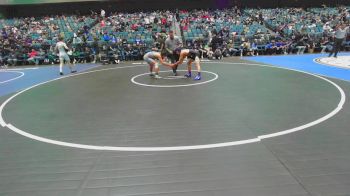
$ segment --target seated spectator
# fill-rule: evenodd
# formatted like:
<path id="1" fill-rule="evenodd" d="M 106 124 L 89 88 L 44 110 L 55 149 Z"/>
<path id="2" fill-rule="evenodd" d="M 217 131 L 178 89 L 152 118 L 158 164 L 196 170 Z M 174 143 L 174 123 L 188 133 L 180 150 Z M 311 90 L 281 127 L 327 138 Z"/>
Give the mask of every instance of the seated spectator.
<path id="1" fill-rule="evenodd" d="M 54 54 L 55 53 L 51 50 L 49 50 L 46 56 L 47 61 L 49 64 L 53 64 L 58 63 L 58 56 Z"/>
<path id="2" fill-rule="evenodd" d="M 0 66 L 3 67 L 7 67 L 7 58 L 3 52 L 0 52 Z"/>
<path id="3" fill-rule="evenodd" d="M 207 45 L 203 48 L 206 50 L 207 58 L 209 59 L 213 59 L 214 52 L 213 52 L 211 47 L 208 45 Z"/>
<path id="4" fill-rule="evenodd" d="M 85 49 L 83 53 L 85 55 L 82 55 L 82 59 L 83 57 L 82 62 L 84 62 L 85 63 L 94 61 L 96 59 L 95 56 L 92 51 L 93 51 L 93 49 L 88 47 L 85 47 Z"/>
<path id="5" fill-rule="evenodd" d="M 12 66 L 16 66 L 17 64 L 18 58 L 17 60 L 18 52 L 14 50 L 13 50 L 9 53 L 9 57 L 8 55 L 7 61 L 8 65 Z"/>
<path id="6" fill-rule="evenodd" d="M 259 55 L 258 50 L 257 44 L 257 40 L 256 39 L 253 43 L 252 41 L 251 48 L 252 52 L 252 56 L 258 55 L 257 56 Z"/>
<path id="7" fill-rule="evenodd" d="M 108 64 L 109 63 L 108 52 L 109 46 L 108 48 L 107 44 L 103 44 L 99 54 L 99 61 L 102 62 L 103 66 L 104 64 Z"/>
<path id="8" fill-rule="evenodd" d="M 322 54 L 326 52 L 328 41 L 329 40 L 324 38 L 326 37 L 323 37 L 316 43 L 315 48 L 319 48 L 319 49 L 321 53 Z"/>
<path id="9" fill-rule="evenodd" d="M 104 33 L 103 38 L 103 39 L 105 42 L 109 42 L 110 40 L 110 36 L 106 33 Z"/>
<path id="10" fill-rule="evenodd" d="M 38 65 L 39 63 L 38 59 L 36 58 L 38 55 L 37 51 L 35 51 L 34 47 L 29 54 L 28 52 L 29 59 L 28 57 L 27 61 L 29 64 L 33 64 Z"/>
<path id="11" fill-rule="evenodd" d="M 119 56 L 119 51 L 116 45 L 115 44 L 111 46 L 110 45 L 109 52 L 108 57 L 109 55 L 109 61 L 113 63 L 119 64 L 120 61 Z"/>
<path id="12" fill-rule="evenodd" d="M 316 46 L 314 41 L 311 39 L 310 38 L 307 42 L 307 47 L 308 53 L 314 53 L 315 49 L 315 45 Z"/>
<path id="13" fill-rule="evenodd" d="M 222 52 L 220 48 L 216 48 L 216 49 L 213 54 L 213 58 L 216 59 L 217 59 L 221 60 L 223 57 Z"/>
<path id="14" fill-rule="evenodd" d="M 112 45 L 115 44 L 119 43 L 118 42 L 118 40 L 115 35 L 112 34 L 110 35 L 111 39 L 110 40 Z"/>
<path id="15" fill-rule="evenodd" d="M 270 55 L 275 54 L 276 50 L 276 46 L 275 45 L 274 40 L 270 42 L 267 42 L 266 47 L 265 45 L 266 53 Z"/>
<path id="16" fill-rule="evenodd" d="M 304 54 L 307 44 L 306 43 L 304 40 L 304 38 L 301 38 L 296 44 L 297 53 L 298 55 L 303 54 Z"/>
<path id="17" fill-rule="evenodd" d="M 36 62 L 37 62 L 37 64 L 43 63 L 45 58 L 45 54 L 46 54 L 44 50 L 42 49 L 44 48 L 40 48 L 39 51 L 38 53 L 37 51 L 37 55 L 38 56 L 34 57 Z"/>
<path id="18" fill-rule="evenodd" d="M 240 50 L 236 48 L 235 48 L 234 44 L 232 40 L 229 40 L 228 45 L 227 43 L 226 47 L 228 50 L 230 56 L 234 56 L 237 55 Z"/>

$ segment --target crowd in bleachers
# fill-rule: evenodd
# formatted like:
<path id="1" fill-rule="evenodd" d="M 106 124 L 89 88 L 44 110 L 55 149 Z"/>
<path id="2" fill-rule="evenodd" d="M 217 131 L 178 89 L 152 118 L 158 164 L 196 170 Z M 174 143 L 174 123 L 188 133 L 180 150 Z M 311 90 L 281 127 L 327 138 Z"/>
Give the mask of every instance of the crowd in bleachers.
<path id="1" fill-rule="evenodd" d="M 85 16 L 79 15 L 17 18 L 0 20 L 0 65 L 43 64 L 53 64 L 59 62 L 54 47 L 59 37 L 63 37 L 72 50 L 68 52 L 74 62 L 94 62 L 99 61 L 109 63 L 115 63 L 128 60 L 141 60 L 143 55 L 148 51 L 156 48 L 160 50 L 164 48 L 164 42 L 170 29 L 175 29 L 179 25 L 184 47 L 199 49 L 202 58 L 215 58 L 220 59 L 226 56 L 235 56 L 269 54 L 279 54 L 324 52 L 331 49 L 335 30 L 340 23 L 349 26 L 350 15 L 349 8 L 344 7 L 332 8 L 312 8 L 308 9 L 294 8 L 259 9 L 241 9 L 234 7 L 229 9 L 219 10 L 163 11 L 128 13 L 107 13 L 102 9 L 100 14 L 94 13 Z M 344 47 L 349 49 L 349 39 L 344 39 Z"/>
<path id="2" fill-rule="evenodd" d="M 4 19 L 0 20 L 0 27 L 1 31 L 0 40 L 0 64 L 23 64 L 32 63 L 37 64 L 50 61 L 55 63 L 55 52 L 53 51 L 54 45 L 57 41 L 59 36 L 64 37 L 68 40 L 72 38 L 75 33 L 93 24 L 94 18 L 87 16 L 78 16 L 74 15 L 70 16 L 63 16 L 40 17 L 36 18 L 34 17 L 10 19 Z"/>
<path id="3" fill-rule="evenodd" d="M 181 14 L 183 31 L 187 47 L 198 48 L 204 56 L 211 58 L 221 58 L 224 56 L 231 56 L 239 54 L 242 55 L 247 53 L 243 49 L 247 44 L 249 40 L 256 39 L 265 39 L 269 40 L 271 35 L 268 29 L 255 18 L 248 14 L 240 12 L 242 11 L 236 7 L 235 8 L 222 10 L 209 11 L 205 10 L 196 10 L 189 12 L 182 12 Z"/>
<path id="4" fill-rule="evenodd" d="M 91 62 L 102 61 L 118 63 L 121 60 L 140 60 L 145 52 L 151 49 L 155 43 L 159 43 L 166 39 L 166 32 L 171 28 L 173 13 L 160 11 L 149 13 L 112 13 L 107 16 L 103 15 L 101 10 L 101 14 L 93 13 L 89 16 L 64 16 L 42 17 L 38 18 L 32 17 L 0 20 L 0 61 L 1 65 L 7 64 L 11 65 L 20 64 L 51 64 L 58 63 L 58 58 L 54 49 L 59 37 L 63 37 L 72 50 L 68 53 L 75 62 Z"/>
<path id="5" fill-rule="evenodd" d="M 263 54 L 267 55 L 280 54 L 290 54 L 294 53 L 298 54 L 331 51 L 333 45 L 335 32 L 341 25 L 345 26 L 349 26 L 350 16 L 349 8 L 343 7 L 337 8 L 314 8 L 305 10 L 301 8 L 252 9 L 246 9 L 241 12 L 239 9 L 235 8 L 225 10 L 207 11 L 202 10 L 182 13 L 183 21 L 182 20 L 184 34 L 186 41 L 187 47 L 197 48 L 204 53 L 204 57 L 215 58 L 219 59 L 225 56 L 242 55 L 256 55 Z M 348 36 L 343 42 L 344 49 L 350 50 L 350 37 Z"/>

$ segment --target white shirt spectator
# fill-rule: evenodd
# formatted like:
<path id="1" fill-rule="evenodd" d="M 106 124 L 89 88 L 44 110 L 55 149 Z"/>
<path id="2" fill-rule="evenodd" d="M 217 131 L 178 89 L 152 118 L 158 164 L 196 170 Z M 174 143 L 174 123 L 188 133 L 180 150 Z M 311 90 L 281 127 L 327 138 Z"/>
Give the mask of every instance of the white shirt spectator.
<path id="1" fill-rule="evenodd" d="M 82 39 L 79 37 L 78 37 L 75 35 L 73 39 L 73 44 L 81 44 L 82 43 Z"/>
<path id="2" fill-rule="evenodd" d="M 17 34 L 18 29 L 15 27 L 13 27 L 12 30 L 14 34 Z"/>
<path id="3" fill-rule="evenodd" d="M 316 28 L 316 24 L 312 23 L 314 24 L 309 25 L 308 28 Z"/>
<path id="4" fill-rule="evenodd" d="M 327 23 L 323 26 L 323 30 L 327 32 L 331 31 L 332 28 L 330 27 L 329 23 Z"/>
<path id="5" fill-rule="evenodd" d="M 105 10 L 101 9 L 101 17 L 105 17 Z"/>
<path id="6" fill-rule="evenodd" d="M 149 25 L 150 24 L 150 20 L 147 16 L 144 20 L 146 25 Z"/>
<path id="7" fill-rule="evenodd" d="M 151 15 L 153 16 L 150 16 L 150 21 L 154 21 L 155 17 L 156 16 Z"/>

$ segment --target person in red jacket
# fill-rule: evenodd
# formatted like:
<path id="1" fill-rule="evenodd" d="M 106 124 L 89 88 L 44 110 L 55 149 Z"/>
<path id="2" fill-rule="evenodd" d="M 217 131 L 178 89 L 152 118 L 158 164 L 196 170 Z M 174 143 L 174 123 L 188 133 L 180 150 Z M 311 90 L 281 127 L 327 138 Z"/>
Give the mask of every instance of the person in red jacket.
<path id="1" fill-rule="evenodd" d="M 37 50 L 36 52 L 35 49 L 31 49 L 33 50 L 29 53 L 28 52 L 29 58 L 27 59 L 28 63 L 32 64 L 30 63 L 35 63 L 35 65 L 38 65 L 39 61 L 38 63 L 38 59 L 35 58 L 38 56 Z"/>
<path id="2" fill-rule="evenodd" d="M 161 24 L 164 25 L 167 23 L 167 19 L 166 18 L 162 18 L 161 20 Z"/>

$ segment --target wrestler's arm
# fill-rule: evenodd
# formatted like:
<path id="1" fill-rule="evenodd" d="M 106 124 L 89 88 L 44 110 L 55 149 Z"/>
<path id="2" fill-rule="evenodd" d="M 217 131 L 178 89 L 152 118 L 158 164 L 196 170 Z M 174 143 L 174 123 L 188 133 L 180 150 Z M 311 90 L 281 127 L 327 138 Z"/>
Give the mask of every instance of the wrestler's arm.
<path id="1" fill-rule="evenodd" d="M 184 60 L 186 55 L 184 54 L 186 53 L 181 52 L 179 60 L 173 65 L 178 65 L 182 64 Z"/>
<path id="2" fill-rule="evenodd" d="M 171 67 L 174 65 L 169 63 L 168 63 L 162 59 L 164 58 L 161 57 L 161 55 L 157 55 L 157 57 L 160 63 L 163 65 Z"/>

